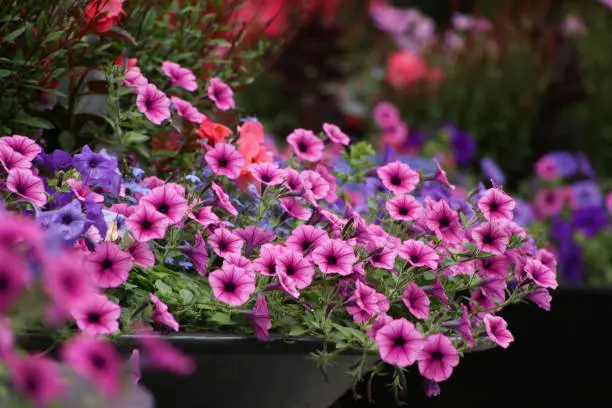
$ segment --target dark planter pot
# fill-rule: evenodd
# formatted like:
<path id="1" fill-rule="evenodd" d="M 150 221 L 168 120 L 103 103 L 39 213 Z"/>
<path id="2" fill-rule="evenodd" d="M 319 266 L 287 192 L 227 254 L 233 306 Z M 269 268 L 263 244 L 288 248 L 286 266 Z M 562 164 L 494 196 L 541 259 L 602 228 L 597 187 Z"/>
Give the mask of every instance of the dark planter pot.
<path id="1" fill-rule="evenodd" d="M 422 382 L 417 375 L 419 369 L 413 368 L 408 378 L 408 395 L 405 401 L 415 407 L 468 407 L 472 408 L 573 406 L 595 407 L 612 406 L 612 396 L 607 370 L 612 364 L 612 350 L 609 346 L 609 336 L 608 331 L 612 314 L 612 288 L 588 287 L 565 287 L 553 292 L 552 308 L 550 312 L 543 311 L 532 304 L 522 304 L 510 307 L 502 313 L 516 340 L 505 350 L 499 348 L 481 353 L 467 354 L 448 381 L 441 383 L 441 395 L 431 398 L 424 397 Z M 375 407 L 391 408 L 398 406 L 385 386 L 387 379 L 374 382 L 373 396 L 376 402 L 370 405 L 365 398 L 356 402 L 348 391 L 332 408 Z M 359 386 L 360 394 L 365 395 L 365 387 Z"/>
<path id="2" fill-rule="evenodd" d="M 327 372 L 326 377 L 318 369 L 315 362 L 308 358 L 310 352 L 322 349 L 323 344 L 316 339 L 302 338 L 289 342 L 274 337 L 265 343 L 251 337 L 234 335 L 190 334 L 177 334 L 164 337 L 195 360 L 198 368 L 192 376 L 187 377 L 145 372 L 141 382 L 154 396 L 157 408 L 246 408 L 329 408 L 352 384 L 352 377 L 346 372 L 361 358 L 360 354 L 343 354 Z M 120 347 L 129 348 L 137 343 L 137 336 L 123 336 L 118 341 Z"/>

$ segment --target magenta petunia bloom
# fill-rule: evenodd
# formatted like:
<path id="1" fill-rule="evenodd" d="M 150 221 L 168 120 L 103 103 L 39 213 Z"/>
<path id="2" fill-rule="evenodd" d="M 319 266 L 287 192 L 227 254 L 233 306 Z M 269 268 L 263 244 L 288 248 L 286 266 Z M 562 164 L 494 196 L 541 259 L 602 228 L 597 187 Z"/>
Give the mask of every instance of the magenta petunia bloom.
<path id="1" fill-rule="evenodd" d="M 504 255 L 499 255 L 497 256 L 478 260 L 478 269 L 480 274 L 487 277 L 493 277 L 505 279 L 508 276 L 510 263 L 508 258 Z"/>
<path id="2" fill-rule="evenodd" d="M 205 154 L 205 160 L 215 174 L 227 177 L 231 179 L 235 179 L 239 177 L 245 163 L 244 157 L 233 145 L 225 143 L 218 143 Z"/>
<path id="3" fill-rule="evenodd" d="M 366 322 L 373 316 L 380 312 L 385 313 L 379 309 L 379 297 L 381 294 L 377 293 L 375 289 L 365 284 L 358 280 L 355 284 L 355 290 L 351 296 L 348 299 L 346 303 L 346 308 L 349 314 L 353 317 L 354 321 L 361 324 Z"/>
<path id="4" fill-rule="evenodd" d="M 303 196 L 313 204 L 316 200 L 324 199 L 329 194 L 330 188 L 330 184 L 317 172 L 310 170 L 303 170 L 300 175 L 300 180 L 302 184 L 303 192 L 304 190 Z"/>
<path id="5" fill-rule="evenodd" d="M 13 136 L 0 137 L 0 145 L 5 146 L 9 148 L 15 152 L 21 155 L 27 160 L 31 162 L 37 157 L 42 150 L 41 146 L 37 142 L 30 138 L 25 136 L 19 135 L 11 135 Z"/>
<path id="6" fill-rule="evenodd" d="M 192 358 L 184 354 L 170 343 L 161 339 L 158 335 L 145 331 L 141 330 L 139 334 L 139 341 L 141 345 L 143 367 L 147 370 L 156 371 L 165 371 L 176 374 L 183 375 L 190 375 L 196 370 L 196 364 Z"/>
<path id="7" fill-rule="evenodd" d="M 78 258 L 67 254 L 63 254 L 53 259 L 53 261 L 48 263 L 43 278 L 43 288 L 52 301 L 54 305 L 58 306 L 64 310 L 70 310 L 77 307 L 84 302 L 91 296 L 95 294 L 95 287 L 91 279 L 91 270 Z"/>
<path id="8" fill-rule="evenodd" d="M 378 331 L 379 330 L 389 323 L 393 321 L 393 318 L 385 313 L 379 313 L 376 317 L 370 328 L 366 332 L 366 333 L 372 341 L 375 341 L 375 338 Z"/>
<path id="9" fill-rule="evenodd" d="M 551 303 L 552 297 L 548 290 L 544 288 L 537 288 L 531 293 L 526 297 L 530 300 L 543 310 L 550 311 L 551 307 Z"/>
<path id="10" fill-rule="evenodd" d="M 121 358 L 114 346 L 108 341 L 84 335 L 73 337 L 62 345 L 60 352 L 61 360 L 67 364 L 76 372 L 98 387 L 106 396 L 111 397 L 115 396 L 119 392 L 122 369 L 122 365 Z"/>
<path id="11" fill-rule="evenodd" d="M 237 216 L 238 212 L 231 202 L 229 195 L 225 193 L 225 192 L 221 186 L 212 181 L 211 188 L 217 199 L 214 205 L 226 211 L 232 215 Z"/>
<path id="12" fill-rule="evenodd" d="M 195 209 L 193 209 L 187 214 L 189 218 L 197 222 L 202 226 L 207 227 L 210 225 L 218 223 L 220 219 L 212 210 L 212 206 L 206 206 Z"/>
<path id="13" fill-rule="evenodd" d="M 256 281 L 255 274 L 247 272 L 243 269 L 230 265 L 230 266 L 211 272 L 208 277 L 209 283 L 212 289 L 215 298 L 222 302 L 232 306 L 239 306 L 245 304 L 256 290 Z"/>
<path id="14" fill-rule="evenodd" d="M 430 285 L 423 286 L 422 288 L 425 292 L 441 301 L 447 308 L 450 308 L 449 301 L 448 297 L 445 292 L 444 287 L 441 282 L 440 278 L 437 275 L 434 284 Z"/>
<path id="15" fill-rule="evenodd" d="M 541 248 L 537 251 L 536 255 L 536 259 L 540 261 L 543 264 L 552 270 L 556 270 L 557 264 L 557 260 L 554 254 L 544 248 Z"/>
<path id="16" fill-rule="evenodd" d="M 376 104 L 373 109 L 372 114 L 374 119 L 377 123 L 379 127 L 383 129 L 394 125 L 401 121 L 400 113 L 397 107 L 391 103 L 385 101 L 381 101 Z"/>
<path id="17" fill-rule="evenodd" d="M 79 201 L 84 202 L 88 196 L 90 198 L 94 201 L 98 203 L 104 203 L 104 196 L 95 192 L 91 190 L 91 188 L 84 183 L 73 179 L 69 179 L 65 181 L 71 188 L 75 196 Z"/>
<path id="18" fill-rule="evenodd" d="M 237 235 L 227 228 L 217 228 L 208 238 L 208 242 L 215 253 L 221 257 L 234 254 L 240 255 L 241 254 L 244 241 Z"/>
<path id="19" fill-rule="evenodd" d="M 247 272 L 252 273 L 256 272 L 253 265 L 252 261 L 245 257 L 237 254 L 232 254 L 234 255 L 229 255 L 225 257 L 223 261 L 222 268 L 226 268 L 228 266 L 234 266 L 243 269 Z"/>
<path id="20" fill-rule="evenodd" d="M 475 243 L 480 250 L 497 255 L 502 255 L 505 251 L 510 241 L 511 234 L 507 230 L 505 222 L 495 221 L 482 224 L 476 227 L 472 230 L 472 237 Z"/>
<path id="21" fill-rule="evenodd" d="M 417 330 L 413 324 L 404 318 L 400 318 L 394 320 L 377 331 L 376 338 L 376 342 L 378 346 L 381 359 L 388 364 L 404 367 L 413 365 L 424 345 L 424 339 L 421 333 Z"/>
<path id="22" fill-rule="evenodd" d="M 546 217 L 559 214 L 565 203 L 565 197 L 563 189 L 553 189 L 543 188 L 538 190 L 534 202 L 535 211 L 539 216 Z"/>
<path id="23" fill-rule="evenodd" d="M 254 163 L 249 166 L 249 170 L 254 178 L 263 184 L 268 185 L 278 185 L 283 183 L 285 174 L 284 170 L 279 168 L 277 164 L 269 162 L 265 162 L 261 163 Z"/>
<path id="24" fill-rule="evenodd" d="M 333 124 L 323 123 L 323 129 L 328 138 L 333 142 L 337 144 L 345 145 L 345 146 L 349 145 L 350 141 L 349 136 L 344 133 L 339 127 Z"/>
<path id="25" fill-rule="evenodd" d="M 126 220 L 126 225 L 129 230 L 137 241 L 142 242 L 147 242 L 156 239 L 164 238 L 170 221 L 167 217 L 148 205 L 138 205 L 136 209 Z"/>
<path id="26" fill-rule="evenodd" d="M 193 246 L 189 246 L 188 248 L 184 250 L 185 254 L 188 256 L 197 272 L 202 276 L 206 276 L 207 272 L 208 272 L 207 268 L 209 259 L 208 252 L 205 242 L 200 231 L 198 231 L 195 236 L 195 242 Z"/>
<path id="27" fill-rule="evenodd" d="M 428 197 L 426 197 L 427 210 L 426 217 L 426 226 L 437 235 L 436 236 L 450 245 L 461 243 L 463 241 L 464 233 L 461 227 L 458 214 L 455 210 L 451 209 L 447 201 L 443 200 L 435 202 Z"/>
<path id="28" fill-rule="evenodd" d="M 181 67 L 179 64 L 167 61 L 164 61 L 161 68 L 165 75 L 169 77 L 171 86 L 175 86 L 183 88 L 191 92 L 195 91 L 198 87 L 196 77 L 191 70 Z"/>
<path id="29" fill-rule="evenodd" d="M 280 255 L 276 253 L 276 272 L 285 274 L 287 278 L 293 281 L 297 289 L 303 289 L 311 285 L 313 277 L 315 273 L 314 267 L 311 262 L 303 257 L 300 252 L 294 251 L 286 251 Z"/>
<path id="30" fill-rule="evenodd" d="M 0 258 L 2 261 L 0 265 L 0 312 L 4 311 L 10 308 L 13 303 L 17 300 L 25 288 L 28 282 L 28 276 L 27 278 L 28 269 L 22 258 L 18 256 L 15 250 L 6 250 L 0 244 Z"/>
<path id="31" fill-rule="evenodd" d="M 486 332 L 490 339 L 496 343 L 503 348 L 507 348 L 514 339 L 513 335 L 511 333 L 507 328 L 507 323 L 502 317 L 496 316 L 489 314 L 485 314 L 483 320 L 485 326 Z"/>
<path id="32" fill-rule="evenodd" d="M 154 188 L 145 196 L 140 201 L 140 203 L 150 206 L 167 217 L 172 224 L 176 224 L 180 223 L 187 212 L 188 207 L 188 203 L 183 194 L 180 194 L 173 183 L 169 183 L 162 186 Z"/>
<path id="33" fill-rule="evenodd" d="M 493 278 L 488 278 L 481 281 L 480 286 L 481 291 L 488 297 L 496 299 L 500 302 L 504 301 L 506 297 L 506 293 L 505 291 L 506 287 L 506 283 L 505 279 Z"/>
<path id="34" fill-rule="evenodd" d="M 159 125 L 171 116 L 169 107 L 170 105 L 170 101 L 166 95 L 153 84 L 147 84 L 137 89 L 138 95 L 136 101 L 137 106 L 140 112 L 144 114 L 152 123 Z"/>
<path id="35" fill-rule="evenodd" d="M 8 317 L 0 316 L 0 360 L 5 361 L 9 356 L 13 355 L 15 342 L 15 337 L 12 331 L 12 322 Z"/>
<path id="36" fill-rule="evenodd" d="M 355 253 L 354 248 L 342 240 L 336 239 L 329 239 L 318 245 L 312 253 L 312 258 L 314 262 L 324 274 L 338 274 L 344 276 L 352 275 L 352 266 L 357 260 Z"/>
<path id="37" fill-rule="evenodd" d="M 41 207 L 47 203 L 47 198 L 45 194 L 45 188 L 42 180 L 33 174 L 30 170 L 19 168 L 15 168 L 10 171 L 6 181 L 8 190 L 26 200 L 30 201 L 35 205 Z"/>
<path id="38" fill-rule="evenodd" d="M 6 172 L 8 172 L 12 169 L 20 168 L 26 170 L 30 169 L 32 165 L 31 161 L 19 153 L 18 153 L 6 145 L 0 143 L 0 163 Z"/>
<path id="39" fill-rule="evenodd" d="M 163 302 L 156 296 L 150 293 L 149 294 L 150 300 L 153 305 L 154 309 L 151 315 L 151 320 L 156 322 L 167 327 L 176 332 L 180 331 L 179 330 L 179 325 L 175 318 L 168 310 L 168 306 Z"/>
<path id="40" fill-rule="evenodd" d="M 313 162 L 317 162 L 323 158 L 323 154 L 324 144 L 312 131 L 303 129 L 295 129 L 287 138 L 287 143 L 293 148 L 296 155 L 300 159 Z"/>
<path id="41" fill-rule="evenodd" d="M 377 168 L 377 174 L 384 186 L 395 194 L 403 194 L 408 193 L 414 190 L 420 179 L 419 173 L 411 169 L 409 165 L 398 161 L 393 162 Z"/>
<path id="42" fill-rule="evenodd" d="M 100 295 L 91 296 L 85 301 L 81 303 L 71 311 L 76 321 L 78 326 L 84 334 L 94 336 L 113 334 L 119 330 L 119 319 L 121 311 L 120 306 L 110 300 L 106 296 Z"/>
<path id="43" fill-rule="evenodd" d="M 260 253 L 258 258 L 253 261 L 253 270 L 267 276 L 276 276 L 276 259 L 283 250 L 282 246 L 271 244 L 264 244 L 261 248 Z"/>
<path id="44" fill-rule="evenodd" d="M 194 123 L 198 124 L 208 118 L 203 114 L 195 107 L 190 103 L 182 99 L 175 96 L 171 96 L 170 100 L 172 104 L 175 108 L 178 115 Z"/>
<path id="45" fill-rule="evenodd" d="M 415 317 L 419 319 L 425 319 L 429 318 L 430 309 L 429 311 L 430 300 L 425 291 L 419 287 L 416 283 L 409 281 L 402 296 L 402 302 Z"/>
<path id="46" fill-rule="evenodd" d="M 558 285 L 555 272 L 536 259 L 528 259 L 523 269 L 526 276 L 538 285 L 544 288 L 548 288 L 555 289 Z"/>
<path id="47" fill-rule="evenodd" d="M 258 295 L 255 304 L 251 313 L 247 314 L 249 320 L 255 329 L 257 337 L 262 340 L 267 341 L 269 338 L 269 331 L 272 325 L 268 308 L 266 300 L 263 295 Z"/>
<path id="48" fill-rule="evenodd" d="M 250 256 L 251 253 L 254 249 L 271 242 L 276 238 L 276 234 L 272 231 L 268 230 L 255 226 L 248 226 L 241 229 L 234 230 L 234 233 L 244 240 L 246 245 L 246 249 L 245 250 L 246 256 Z"/>
<path id="49" fill-rule="evenodd" d="M 155 265 L 156 261 L 155 256 L 153 252 L 146 243 L 140 242 L 136 242 L 127 249 L 131 256 L 134 263 L 146 269 L 151 267 Z"/>
<path id="50" fill-rule="evenodd" d="M 207 91 L 208 96 L 215 104 L 218 109 L 224 111 L 235 108 L 234 93 L 230 86 L 226 84 L 219 78 L 211 78 L 209 84 Z"/>
<path id="51" fill-rule="evenodd" d="M 499 219 L 512 220 L 514 215 L 513 211 L 516 205 L 514 199 L 498 188 L 492 188 L 487 190 L 479 200 L 478 203 L 478 207 L 482 212 L 485 218 L 490 221 L 499 220 Z"/>
<path id="52" fill-rule="evenodd" d="M 140 89 L 148 84 L 148 80 L 142 73 L 139 69 L 131 69 L 126 72 L 125 77 L 123 84 L 124 86 L 132 88 L 137 88 L 133 92 L 137 93 L 139 88 Z"/>
<path id="53" fill-rule="evenodd" d="M 65 390 L 59 368 L 56 362 L 50 358 L 42 356 L 30 356 L 26 357 L 20 357 L 11 359 L 8 364 L 11 370 L 12 376 L 12 381 L 16 389 L 24 396 L 38 406 L 45 406 L 58 399 L 64 395 Z"/>
<path id="54" fill-rule="evenodd" d="M 383 245 L 377 247 L 376 244 L 372 244 L 368 245 L 367 250 L 370 252 L 374 252 L 368 259 L 369 263 L 371 263 L 375 268 L 379 268 L 384 269 L 391 271 L 394 269 L 396 256 L 397 256 L 397 247 L 399 243 L 395 243 L 390 239 L 385 239 L 382 244 Z"/>
<path id="55" fill-rule="evenodd" d="M 390 215 L 394 220 L 405 221 L 413 221 L 422 216 L 423 214 L 423 207 L 412 195 L 403 194 L 390 199 L 385 202 L 385 206 Z"/>
<path id="56" fill-rule="evenodd" d="M 449 338 L 440 333 L 435 333 L 426 338 L 423 348 L 419 353 L 417 357 L 419 370 L 422 375 L 426 378 L 433 381 L 440 382 L 449 378 L 452 373 L 454 368 L 459 364 L 460 358 L 458 352 Z"/>
<path id="57" fill-rule="evenodd" d="M 303 254 L 310 250 L 314 249 L 318 247 L 327 240 L 329 239 L 327 232 L 322 229 L 321 228 L 309 225 L 300 225 L 292 231 L 291 235 L 287 238 L 286 243 L 287 248 L 293 250 L 298 251 Z"/>
<path id="58" fill-rule="evenodd" d="M 456 320 L 448 321 L 441 324 L 444 326 L 456 330 L 467 342 L 470 347 L 474 347 L 475 345 L 474 338 L 471 329 L 471 320 L 470 320 L 467 307 L 463 304 L 461 304 L 462 314 L 460 319 Z"/>
<path id="59" fill-rule="evenodd" d="M 470 302 L 470 307 L 475 310 L 479 308 L 486 309 L 492 309 L 499 310 L 499 308 L 496 308 L 496 305 L 492 297 L 487 295 L 486 291 L 481 288 L 478 288 L 470 294 L 470 298 L 475 302 Z"/>
<path id="60" fill-rule="evenodd" d="M 280 289 L 284 291 L 291 296 L 297 300 L 300 296 L 300 292 L 298 289 L 294 280 L 288 277 L 288 275 L 284 272 L 278 271 L 276 274 L 280 287 Z"/>
<path id="61" fill-rule="evenodd" d="M 434 180 L 446 186 L 452 190 L 454 190 L 457 188 L 449 182 L 447 176 L 447 172 L 441 168 L 441 167 L 437 159 L 433 159 L 434 162 L 436 166 L 436 172 L 433 176 L 433 180 Z"/>
<path id="62" fill-rule="evenodd" d="M 299 203 L 295 198 L 290 197 L 288 198 L 283 198 L 279 200 L 280 205 L 285 211 L 288 216 L 294 217 L 301 220 L 306 221 L 311 217 L 312 211 L 306 208 Z"/>
<path id="63" fill-rule="evenodd" d="M 426 396 L 428 397 L 432 397 L 440 395 L 441 391 L 440 386 L 437 382 L 426 379 L 424 381 L 424 391 Z"/>
<path id="64" fill-rule="evenodd" d="M 133 265 L 132 257 L 129 252 L 125 252 L 116 244 L 112 242 L 104 242 L 97 247 L 95 251 L 87 255 L 85 259 L 86 266 L 90 270 L 93 281 L 98 287 L 105 288 L 118 287 L 127 280 L 129 272 Z"/>
<path id="65" fill-rule="evenodd" d="M 285 171 L 286 182 L 285 184 L 288 189 L 292 191 L 298 191 L 303 187 L 299 172 L 292 168 L 286 168 Z"/>
<path id="66" fill-rule="evenodd" d="M 423 242 L 411 239 L 410 239 L 403 242 L 398 251 L 398 255 L 409 262 L 412 266 L 419 267 L 427 267 L 434 270 L 438 268 L 440 258 L 436 251 Z"/>

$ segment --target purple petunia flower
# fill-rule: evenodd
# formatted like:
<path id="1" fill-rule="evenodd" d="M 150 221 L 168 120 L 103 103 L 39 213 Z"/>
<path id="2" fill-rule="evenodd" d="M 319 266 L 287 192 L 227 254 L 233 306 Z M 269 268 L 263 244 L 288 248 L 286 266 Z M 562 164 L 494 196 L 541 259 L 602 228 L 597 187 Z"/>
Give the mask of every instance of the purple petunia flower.
<path id="1" fill-rule="evenodd" d="M 596 236 L 599 231 L 608 224 L 608 218 L 606 213 L 602 207 L 586 207 L 573 211 L 572 216 L 572 226 L 577 230 L 581 232 L 589 238 Z"/>
<path id="2" fill-rule="evenodd" d="M 506 184 L 506 179 L 504 174 L 500 167 L 489 157 L 483 157 L 480 161 L 480 165 L 481 169 L 485 175 L 488 179 L 492 179 L 496 184 L 501 185 Z"/>
<path id="3" fill-rule="evenodd" d="M 114 195 L 119 195 L 121 180 L 121 175 L 118 170 L 118 165 L 117 158 L 112 156 L 105 152 L 95 153 L 86 144 L 83 148 L 81 153 L 74 156 L 73 163 L 74 167 L 81 173 L 84 183 L 89 186 L 96 185 L 108 191 Z"/>
<path id="4" fill-rule="evenodd" d="M 473 136 L 450 123 L 443 126 L 442 130 L 449 134 L 457 162 L 461 165 L 468 164 L 475 154 L 476 150 L 476 144 Z"/>
<path id="5" fill-rule="evenodd" d="M 602 205 L 603 201 L 603 196 L 598 185 L 593 181 L 587 180 L 576 182 L 572 187 L 572 193 L 571 198 L 572 208 L 577 209 L 592 207 L 598 207 Z"/>
<path id="6" fill-rule="evenodd" d="M 81 203 L 76 199 L 63 207 L 57 210 L 42 212 L 39 217 L 41 224 L 55 236 L 61 237 L 69 246 L 82 234 L 85 229 L 87 222 L 86 218 L 82 213 Z M 100 206 L 94 202 L 98 207 Z"/>

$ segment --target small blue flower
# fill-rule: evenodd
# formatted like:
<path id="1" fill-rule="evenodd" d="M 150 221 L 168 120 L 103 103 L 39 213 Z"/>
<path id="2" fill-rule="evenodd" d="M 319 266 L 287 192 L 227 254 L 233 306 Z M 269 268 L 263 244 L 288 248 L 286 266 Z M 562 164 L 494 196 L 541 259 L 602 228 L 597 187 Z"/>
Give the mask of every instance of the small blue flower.
<path id="1" fill-rule="evenodd" d="M 145 175 L 145 171 L 142 169 L 136 166 L 135 165 L 132 169 L 132 174 L 138 179 Z"/>
<path id="2" fill-rule="evenodd" d="M 193 264 L 190 262 L 186 260 L 183 260 L 179 261 L 179 266 L 183 267 L 185 269 L 191 269 L 193 268 Z"/>
<path id="3" fill-rule="evenodd" d="M 174 265 L 174 263 L 175 263 L 173 258 L 167 258 L 165 261 L 165 263 L 170 265 Z"/>
<path id="4" fill-rule="evenodd" d="M 202 182 L 200 178 L 193 173 L 186 176 L 185 177 L 187 180 L 195 184 L 202 184 Z"/>

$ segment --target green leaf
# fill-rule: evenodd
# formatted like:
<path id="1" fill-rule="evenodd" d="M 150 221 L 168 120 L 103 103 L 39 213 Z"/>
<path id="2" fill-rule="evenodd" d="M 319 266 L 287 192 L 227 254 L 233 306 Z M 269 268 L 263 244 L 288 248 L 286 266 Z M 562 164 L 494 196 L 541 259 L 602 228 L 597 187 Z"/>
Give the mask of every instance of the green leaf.
<path id="1" fill-rule="evenodd" d="M 158 291 L 163 295 L 167 295 L 172 294 L 172 288 L 161 280 L 156 280 L 155 282 L 155 286 Z"/>
<path id="2" fill-rule="evenodd" d="M 41 118 L 31 116 L 24 119 L 19 119 L 14 121 L 37 129 L 41 128 L 44 129 L 53 129 L 54 125 L 47 121 Z"/>
<path id="3" fill-rule="evenodd" d="M 2 78 L 6 77 L 10 75 L 12 71 L 3 69 L 0 69 L 0 78 Z"/>
<path id="4" fill-rule="evenodd" d="M 303 335 L 307 333 L 308 331 L 308 329 L 304 327 L 300 326 L 295 326 L 297 327 L 292 327 L 288 334 L 289 337 L 298 337 Z"/>
<path id="5" fill-rule="evenodd" d="M 186 289 L 182 289 L 179 291 L 179 295 L 183 301 L 184 304 L 188 304 L 192 303 L 194 297 L 192 292 Z"/>
<path id="6" fill-rule="evenodd" d="M 63 150 L 67 151 L 71 151 L 75 148 L 76 144 L 76 140 L 75 136 L 71 133 L 67 131 L 62 131 L 59 136 L 58 138 L 60 146 Z"/>
<path id="7" fill-rule="evenodd" d="M 148 140 L 149 138 L 148 136 L 134 131 L 129 131 L 131 132 L 127 132 L 124 136 L 124 143 L 129 144 L 137 144 L 142 143 Z"/>
<path id="8" fill-rule="evenodd" d="M 215 38 L 217 39 L 211 39 L 207 41 L 207 44 L 217 46 L 223 47 L 227 47 L 231 46 L 231 43 L 224 39 L 220 38 Z"/>
<path id="9" fill-rule="evenodd" d="M 24 26 L 10 33 L 3 37 L 2 42 L 7 42 L 11 43 L 25 31 L 26 27 Z"/>
<path id="10" fill-rule="evenodd" d="M 216 312 L 209 318 L 213 321 L 222 325 L 229 325 L 233 324 L 231 321 L 231 317 L 229 314 L 221 312 Z"/>

